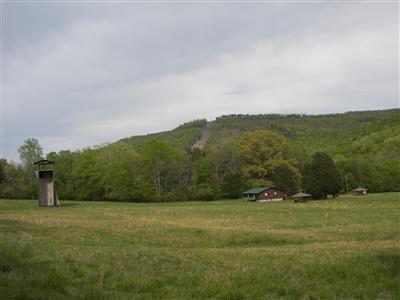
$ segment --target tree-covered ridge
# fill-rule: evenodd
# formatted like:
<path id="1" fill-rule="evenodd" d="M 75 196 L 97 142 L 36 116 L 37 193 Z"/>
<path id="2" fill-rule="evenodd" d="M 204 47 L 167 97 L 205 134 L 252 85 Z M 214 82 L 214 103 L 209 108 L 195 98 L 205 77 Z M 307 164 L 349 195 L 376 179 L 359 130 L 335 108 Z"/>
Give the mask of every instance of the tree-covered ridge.
<path id="1" fill-rule="evenodd" d="M 195 143 L 199 138 L 201 130 L 206 124 L 208 122 L 204 119 L 200 119 L 185 123 L 172 130 L 162 132 L 139 136 L 134 136 L 120 140 L 131 145 L 136 149 L 140 149 L 146 141 L 151 140 L 160 140 L 165 142 L 175 147 L 186 149 L 189 149 L 191 145 Z"/>
<path id="2" fill-rule="evenodd" d="M 270 130 L 281 134 L 287 138 L 292 145 L 299 144 L 309 151 L 318 150 L 324 150 L 334 155 L 338 153 L 350 153 L 358 151 L 377 154 L 383 150 L 380 143 L 384 143 L 385 153 L 387 154 L 396 148 L 400 133 L 399 127 L 400 121 L 400 109 L 395 109 L 385 110 L 350 112 L 339 114 L 311 115 L 301 114 L 291 114 L 229 115 L 218 117 L 213 123 L 212 130 L 208 145 L 218 144 L 222 140 L 227 140 L 240 137 L 245 133 L 257 130 Z M 187 149 L 199 139 L 201 130 L 206 125 L 207 121 L 203 119 L 185 123 L 172 130 L 140 136 L 134 136 L 121 140 L 132 145 L 135 149 L 139 149 L 145 141 L 153 139 L 162 140 L 175 147 Z"/>
<path id="3" fill-rule="evenodd" d="M 190 147 L 199 139 L 207 124 L 207 120 L 198 120 L 186 123 L 170 131 L 128 138 L 114 143 L 73 152 L 68 150 L 48 153 L 45 158 L 55 160 L 56 188 L 61 199 L 136 201 L 164 201 L 202 199 L 207 200 L 239 197 L 244 190 L 256 186 L 276 186 L 290 195 L 302 190 L 319 197 L 348 191 L 359 186 L 363 186 L 373 192 L 400 191 L 400 109 L 383 111 L 350 112 L 343 114 L 309 116 L 305 115 L 234 115 L 217 118 L 207 132 L 207 140 L 205 148 Z M 20 149 L 21 165 L 0 160 L 0 197 L 15 198 L 36 198 L 37 189 L 31 162 L 42 156 L 41 147 L 36 139 L 27 139 Z M 320 174 L 335 174 L 329 181 L 338 183 L 332 187 L 329 182 L 322 182 Z"/>
<path id="4" fill-rule="evenodd" d="M 213 139 L 219 139 L 230 136 L 239 136 L 246 132 L 258 130 L 271 130 L 279 133 L 290 139 L 301 141 L 308 142 L 312 145 L 324 144 L 327 139 L 334 138 L 356 138 L 371 131 L 375 131 L 394 127 L 399 124 L 400 109 L 394 109 L 392 110 L 353 112 L 349 112 L 341 114 L 316 115 L 292 114 L 288 115 L 278 114 L 242 115 L 235 115 L 223 116 L 216 119 L 214 126 Z"/>
<path id="5" fill-rule="evenodd" d="M 339 167 L 345 185 L 347 182 L 348 189 L 360 185 L 367 186 L 372 191 L 381 191 L 400 190 L 400 110 L 395 108 L 390 110 L 351 112 L 341 114 L 319 115 L 300 115 L 296 114 L 286 115 L 277 114 L 261 115 L 235 115 L 223 116 L 216 119 L 213 132 L 209 140 L 209 148 L 223 140 L 240 139 L 245 133 L 257 130 L 271 130 L 281 134 L 287 138 L 292 155 L 298 162 L 303 173 L 305 164 L 310 162 L 312 153 L 316 151 L 322 151 L 331 155 Z"/>

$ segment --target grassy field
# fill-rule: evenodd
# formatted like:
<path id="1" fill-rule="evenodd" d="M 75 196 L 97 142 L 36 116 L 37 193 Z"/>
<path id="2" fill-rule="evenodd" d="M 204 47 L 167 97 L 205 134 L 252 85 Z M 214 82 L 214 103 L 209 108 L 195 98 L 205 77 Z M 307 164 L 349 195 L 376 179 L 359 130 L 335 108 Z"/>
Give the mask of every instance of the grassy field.
<path id="1" fill-rule="evenodd" d="M 2 299 L 295 299 L 400 299 L 399 193 L 387 193 L 356 197 L 347 196 L 339 199 L 295 204 L 291 201 L 271 203 L 246 203 L 239 200 L 153 204 L 142 204 L 64 201 L 61 208 L 39 208 L 36 201 L 14 200 L 0 200 L 0 294 Z"/>

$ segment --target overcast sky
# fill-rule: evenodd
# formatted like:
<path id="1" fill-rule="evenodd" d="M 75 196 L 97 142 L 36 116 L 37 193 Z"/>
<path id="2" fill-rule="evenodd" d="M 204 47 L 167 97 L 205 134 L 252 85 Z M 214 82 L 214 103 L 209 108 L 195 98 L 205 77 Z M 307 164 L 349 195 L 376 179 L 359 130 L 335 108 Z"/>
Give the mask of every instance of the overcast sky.
<path id="1" fill-rule="evenodd" d="M 8 3 L 3 3 L 3 43 L 2 144 L 3 156 L 9 160 L 18 160 L 17 149 L 27 137 L 38 138 L 46 153 L 66 149 L 74 150 L 130 136 L 172 129 L 181 123 L 200 118 L 212 119 L 219 115 L 235 113 L 330 113 L 354 110 L 385 109 L 399 107 L 399 4 L 394 2 L 378 3 L 122 3 Z"/>

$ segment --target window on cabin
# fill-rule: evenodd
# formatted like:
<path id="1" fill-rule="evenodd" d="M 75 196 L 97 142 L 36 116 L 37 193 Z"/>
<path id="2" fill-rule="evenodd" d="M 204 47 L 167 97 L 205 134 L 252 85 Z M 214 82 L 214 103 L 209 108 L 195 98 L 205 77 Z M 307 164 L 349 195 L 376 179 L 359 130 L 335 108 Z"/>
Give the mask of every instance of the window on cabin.
<path id="1" fill-rule="evenodd" d="M 277 195 L 277 192 L 274 192 L 274 195 Z"/>
<path id="2" fill-rule="evenodd" d="M 265 196 L 268 196 L 268 193 L 265 193 Z"/>

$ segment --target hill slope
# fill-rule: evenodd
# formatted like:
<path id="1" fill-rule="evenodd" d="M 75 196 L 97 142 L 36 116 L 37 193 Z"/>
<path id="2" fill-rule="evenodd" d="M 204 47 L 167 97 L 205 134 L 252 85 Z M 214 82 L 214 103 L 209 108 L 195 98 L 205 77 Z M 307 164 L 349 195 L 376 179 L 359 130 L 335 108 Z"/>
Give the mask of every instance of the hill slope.
<path id="1" fill-rule="evenodd" d="M 291 155 L 299 164 L 300 171 L 310 159 L 311 154 L 315 151 L 323 151 L 331 155 L 339 168 L 345 186 L 350 189 L 359 185 L 367 186 L 371 191 L 395 191 L 399 190 L 400 167 L 399 163 L 400 153 L 400 109 L 351 112 L 338 114 L 310 115 L 289 114 L 231 115 L 218 117 L 215 121 L 198 120 L 184 124 L 173 130 L 144 136 L 132 137 L 122 140 L 138 150 L 146 140 L 160 139 L 175 147 L 184 149 L 189 152 L 196 148 L 206 155 L 211 153 L 214 146 L 231 140 L 236 141 L 245 133 L 257 130 L 271 130 L 281 134 L 288 139 Z"/>
<path id="2" fill-rule="evenodd" d="M 329 154 L 335 160 L 343 184 L 343 192 L 361 185 L 371 192 L 400 191 L 400 108 L 391 110 L 354 112 L 326 115 L 234 115 L 218 117 L 215 121 L 197 120 L 186 123 L 172 130 L 148 135 L 131 137 L 103 147 L 89 148 L 78 151 L 64 151 L 49 153 L 46 158 L 55 161 L 55 181 L 60 199 L 110 200 L 127 201 L 169 201 L 176 200 L 238 198 L 246 188 L 257 183 L 248 182 L 242 166 L 243 161 L 238 152 L 240 147 L 235 143 L 246 133 L 256 130 L 272 130 L 286 137 L 288 144 L 287 157 L 294 169 L 292 179 L 281 171 L 281 178 L 292 180 L 283 184 L 282 189 L 292 192 L 299 190 L 311 155 L 315 150 L 321 150 Z M 2 161 L 0 165 L 0 176 L 4 177 L 0 185 L 0 198 L 37 198 L 37 189 L 35 175 L 28 169 Z M 278 185 L 281 179 L 268 177 L 269 182 L 263 182 L 262 185 Z"/>
<path id="3" fill-rule="evenodd" d="M 186 123 L 172 130 L 143 136 L 133 136 L 122 140 L 137 149 L 147 140 L 156 139 L 161 139 L 173 146 L 188 149 L 201 139 L 201 131 L 208 126 L 207 137 L 209 142 L 205 145 L 204 137 L 201 148 L 209 147 L 216 143 L 233 138 L 238 138 L 246 132 L 257 130 L 272 130 L 283 135 L 293 143 L 300 144 L 307 150 L 321 149 L 333 154 L 347 152 L 360 151 L 365 154 L 371 151 L 375 154 L 381 151 L 386 147 L 396 148 L 395 144 L 400 140 L 400 109 L 392 109 L 388 110 L 351 112 L 339 114 L 313 115 L 306 115 L 292 114 L 288 115 L 276 114 L 244 115 L 235 115 L 221 116 L 214 121 L 198 120 Z M 353 145 L 349 150 L 349 144 Z"/>
<path id="4" fill-rule="evenodd" d="M 196 120 L 183 124 L 172 130 L 151 134 L 138 136 L 134 136 L 120 140 L 131 145 L 136 149 L 139 149 L 146 141 L 154 139 L 158 139 L 166 142 L 176 147 L 182 148 L 189 149 L 191 145 L 195 143 L 200 137 L 202 128 L 206 126 L 207 122 L 204 118 L 203 120 Z"/>

